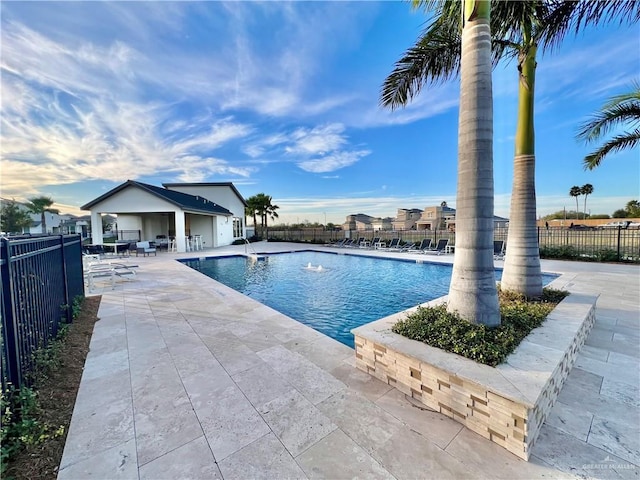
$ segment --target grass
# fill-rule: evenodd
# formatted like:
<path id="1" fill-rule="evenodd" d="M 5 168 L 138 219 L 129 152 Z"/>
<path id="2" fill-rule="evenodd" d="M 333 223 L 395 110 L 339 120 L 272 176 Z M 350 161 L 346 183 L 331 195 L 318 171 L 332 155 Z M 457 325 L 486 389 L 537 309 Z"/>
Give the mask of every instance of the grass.
<path id="1" fill-rule="evenodd" d="M 447 312 L 446 305 L 425 308 L 421 307 L 405 319 L 398 321 L 392 328 L 393 332 L 443 350 L 460 355 L 486 365 L 495 366 L 503 362 L 507 357 L 533 329 L 541 325 L 549 314 L 561 300 L 567 296 L 568 292 L 545 288 L 541 300 L 528 299 L 523 296 L 499 291 L 502 325 L 492 328 L 468 322 L 455 313 Z"/>
<path id="2" fill-rule="evenodd" d="M 14 447 L 3 469 L 2 478 L 21 480 L 34 479 L 43 480 L 56 479 L 73 410 L 94 325 L 97 320 L 97 313 L 101 298 L 99 295 L 85 298 L 73 322 L 68 327 L 64 335 L 41 355 L 39 362 L 42 367 L 36 374 L 32 389 L 24 389 L 19 394 L 22 398 L 19 402 L 23 409 L 21 423 L 16 429 L 16 433 L 22 433 L 17 439 L 3 437 L 3 448 L 7 446 L 4 441 L 14 441 Z M 3 429 L 7 426 L 3 423 Z"/>

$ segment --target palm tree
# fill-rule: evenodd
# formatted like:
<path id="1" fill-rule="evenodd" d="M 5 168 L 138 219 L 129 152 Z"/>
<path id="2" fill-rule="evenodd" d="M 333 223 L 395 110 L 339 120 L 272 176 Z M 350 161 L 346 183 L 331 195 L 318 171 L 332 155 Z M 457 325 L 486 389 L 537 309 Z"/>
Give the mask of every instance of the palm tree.
<path id="1" fill-rule="evenodd" d="M 516 58 L 519 75 L 519 105 L 515 145 L 514 170 L 507 254 L 501 284 L 503 289 L 519 292 L 531 297 L 539 296 L 543 292 L 536 224 L 535 176 L 534 104 L 536 60 L 538 49 L 550 49 L 560 43 L 570 28 L 579 31 L 587 25 L 619 16 L 636 22 L 640 17 L 640 2 L 625 0 L 611 2 L 543 0 L 509 1 L 492 0 L 491 20 L 492 44 L 494 65 L 502 58 L 509 59 Z M 393 108 L 404 105 L 420 91 L 423 85 L 447 80 L 457 75 L 460 69 L 460 16 L 457 12 L 455 0 L 414 0 L 414 6 L 423 6 L 426 10 L 434 12 L 434 18 L 417 42 L 396 64 L 395 68 L 384 82 L 381 95 L 381 105 Z"/>
<path id="2" fill-rule="evenodd" d="M 279 217 L 277 211 L 280 207 L 279 206 L 272 204 L 272 196 L 266 196 L 264 205 L 263 206 L 263 222 L 265 234 L 267 231 L 267 218 L 269 217 L 273 220 Z"/>
<path id="3" fill-rule="evenodd" d="M 578 217 L 578 213 L 579 209 L 578 204 L 578 198 L 582 193 L 581 187 L 577 186 L 574 186 L 570 188 L 569 194 L 571 197 L 575 197 L 576 203 L 576 220 Z"/>
<path id="4" fill-rule="evenodd" d="M 593 185 L 589 184 L 584 184 L 580 189 L 580 194 L 585 196 L 584 203 L 584 217 L 586 220 L 587 211 L 586 207 L 587 203 L 587 196 L 593 193 L 594 189 Z"/>
<path id="5" fill-rule="evenodd" d="M 51 207 L 55 201 L 49 197 L 41 196 L 37 197 L 30 198 L 26 205 L 29 211 L 33 213 L 41 215 L 41 223 L 42 233 L 47 233 L 46 222 L 46 212 L 55 213 L 59 213 L 59 210 Z"/>
<path id="6" fill-rule="evenodd" d="M 253 218 L 254 231 L 257 235 L 257 213 L 259 206 L 259 200 L 257 196 L 253 196 L 246 199 L 247 206 L 245 208 L 245 215 Z"/>
<path id="7" fill-rule="evenodd" d="M 461 76 L 458 139 L 458 170 L 456 210 L 456 249 L 448 300 L 448 311 L 457 313 L 463 318 L 473 323 L 495 326 L 501 323 L 493 263 L 493 227 L 494 205 L 493 172 L 493 110 L 491 62 L 490 0 L 464 0 L 462 4 L 462 29 L 460 71 Z"/>
<path id="8" fill-rule="evenodd" d="M 640 83 L 637 82 L 633 84 L 631 92 L 619 95 L 612 98 L 602 107 L 601 111 L 593 115 L 593 118 L 582 125 L 576 137 L 588 143 L 598 141 L 613 128 L 628 122 L 630 130 L 615 136 L 595 151 L 586 156 L 583 161 L 585 169 L 591 170 L 599 166 L 602 160 L 610 153 L 621 150 L 634 148 L 640 141 Z"/>

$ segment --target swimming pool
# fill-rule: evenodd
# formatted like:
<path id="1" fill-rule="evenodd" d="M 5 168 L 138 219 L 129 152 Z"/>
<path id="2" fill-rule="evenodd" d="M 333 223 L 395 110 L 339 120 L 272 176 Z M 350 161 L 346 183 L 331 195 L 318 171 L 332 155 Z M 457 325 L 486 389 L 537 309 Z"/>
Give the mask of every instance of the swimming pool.
<path id="1" fill-rule="evenodd" d="M 181 260 L 188 266 L 254 299 L 351 347 L 355 346 L 351 329 L 448 294 L 452 269 L 451 265 L 377 258 L 355 255 L 342 255 L 311 251 L 302 252 L 271 254 L 264 260 L 257 261 L 241 256 Z M 545 275 L 543 281 L 548 284 L 555 276 Z M 500 280 L 501 270 L 496 270 L 496 279 Z"/>

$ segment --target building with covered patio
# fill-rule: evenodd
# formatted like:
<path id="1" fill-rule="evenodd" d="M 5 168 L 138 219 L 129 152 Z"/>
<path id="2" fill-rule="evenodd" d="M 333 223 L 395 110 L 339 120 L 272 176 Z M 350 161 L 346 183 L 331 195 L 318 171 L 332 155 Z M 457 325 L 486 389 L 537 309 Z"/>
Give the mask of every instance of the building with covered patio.
<path id="1" fill-rule="evenodd" d="M 217 247 L 231 244 L 237 239 L 246 237 L 244 214 L 246 202 L 232 183 L 179 183 L 165 184 L 161 187 L 129 180 L 81 207 L 91 212 L 92 243 L 99 244 L 103 243 L 102 226 L 102 214 L 117 215 L 117 231 L 140 231 L 138 240 L 151 241 L 158 239 L 168 239 L 176 252 L 189 251 L 192 247 L 191 240 L 197 237 L 202 247 Z"/>

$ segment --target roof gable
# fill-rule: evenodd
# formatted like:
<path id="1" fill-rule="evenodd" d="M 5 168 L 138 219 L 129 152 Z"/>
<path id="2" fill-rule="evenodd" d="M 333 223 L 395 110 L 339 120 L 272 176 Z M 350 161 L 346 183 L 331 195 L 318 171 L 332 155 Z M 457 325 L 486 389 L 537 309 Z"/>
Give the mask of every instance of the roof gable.
<path id="1" fill-rule="evenodd" d="M 205 187 L 209 186 L 218 187 L 229 187 L 242 203 L 246 207 L 248 206 L 245 199 L 240 193 L 232 182 L 202 182 L 200 183 L 163 183 L 162 185 L 167 189 L 178 187 L 189 187 L 196 186 Z"/>
<path id="2" fill-rule="evenodd" d="M 226 216 L 231 216 L 232 212 L 221 206 L 202 197 L 192 195 L 131 180 L 128 181 L 118 186 L 106 193 L 81 207 L 82 210 L 90 210 L 92 207 L 113 196 L 127 188 L 139 188 L 145 191 L 185 210 L 216 214 Z"/>

